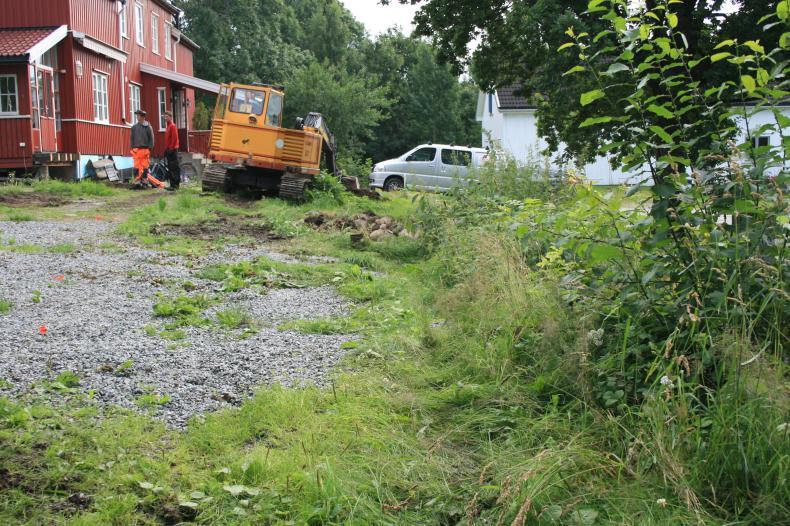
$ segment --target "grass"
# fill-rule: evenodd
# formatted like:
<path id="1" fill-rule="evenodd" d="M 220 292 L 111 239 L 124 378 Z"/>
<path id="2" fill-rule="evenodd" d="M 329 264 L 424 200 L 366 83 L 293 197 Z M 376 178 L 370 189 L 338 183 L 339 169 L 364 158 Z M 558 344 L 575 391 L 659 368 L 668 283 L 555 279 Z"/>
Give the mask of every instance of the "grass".
<path id="1" fill-rule="evenodd" d="M 10 301 L 5 299 L 0 299 L 0 314 L 3 315 L 8 314 L 11 310 L 14 304 Z"/>
<path id="2" fill-rule="evenodd" d="M 344 232 L 316 232 L 299 225 L 305 215 L 318 209 L 352 216 L 368 207 L 407 223 L 413 209 L 408 192 L 378 203 L 349 198 L 341 205 L 326 199 L 300 205 L 265 199 L 240 210 L 216 197 L 190 195 L 178 204 L 174 197 L 132 215 L 122 229 L 139 240 L 150 234 L 150 226 L 160 221 L 199 221 L 226 208 L 245 221 L 272 218 L 294 230 L 284 250 L 296 255 L 330 255 L 338 263 L 290 264 L 268 258 L 207 267 L 199 277 L 216 281 L 226 293 L 246 287 L 299 287 L 332 284 L 358 305 L 348 317 L 287 322 L 281 328 L 321 334 L 357 334 L 341 366 L 326 388 L 262 388 L 240 406 L 193 419 L 185 432 L 170 431 L 154 419 L 118 409 L 105 409 L 71 391 L 57 392 L 57 408 L 34 397 L 20 402 L 0 398 L 0 472 L 10 481 L 0 492 L 0 523 L 169 524 L 192 521 L 221 525 L 284 524 L 358 525 L 369 524 L 641 524 L 780 524 L 788 514 L 782 475 L 788 470 L 782 368 L 757 370 L 749 383 L 711 398 L 711 421 L 693 421 L 674 400 L 656 399 L 652 405 L 625 410 L 603 409 L 590 401 L 591 349 L 585 335 L 594 327 L 591 313 L 575 311 L 563 300 L 561 276 L 526 265 L 514 240 L 500 232 L 458 230 L 431 253 L 418 241 L 397 238 L 353 249 Z M 185 294 L 157 298 L 153 313 L 167 321 L 165 331 L 183 332 L 183 326 L 210 323 L 203 313 L 222 298 Z M 745 481 L 757 511 L 736 516 L 725 497 Z M 231 329 L 250 323 L 248 312 L 232 307 L 216 313 L 219 325 Z M 141 408 L 154 411 L 170 399 L 150 389 L 136 401 Z M 67 497 L 82 492 L 92 497 L 88 505 L 75 507 Z M 145 327 L 146 335 L 162 335 L 154 326 Z M 737 479 L 739 465 L 753 471 Z"/>

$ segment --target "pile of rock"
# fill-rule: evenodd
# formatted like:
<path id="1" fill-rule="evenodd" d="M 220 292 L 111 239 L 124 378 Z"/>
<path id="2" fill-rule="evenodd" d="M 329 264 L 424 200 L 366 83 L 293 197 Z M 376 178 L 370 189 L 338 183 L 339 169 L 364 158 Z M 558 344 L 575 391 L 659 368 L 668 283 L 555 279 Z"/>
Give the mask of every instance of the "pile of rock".
<path id="1" fill-rule="evenodd" d="M 369 211 L 353 216 L 352 218 L 335 216 L 330 214 L 322 213 L 311 215 L 304 219 L 306 223 L 318 229 L 353 230 L 372 241 L 376 241 L 396 236 L 415 238 L 419 236 L 415 233 L 411 233 L 402 225 L 398 223 L 391 217 L 378 215 Z"/>

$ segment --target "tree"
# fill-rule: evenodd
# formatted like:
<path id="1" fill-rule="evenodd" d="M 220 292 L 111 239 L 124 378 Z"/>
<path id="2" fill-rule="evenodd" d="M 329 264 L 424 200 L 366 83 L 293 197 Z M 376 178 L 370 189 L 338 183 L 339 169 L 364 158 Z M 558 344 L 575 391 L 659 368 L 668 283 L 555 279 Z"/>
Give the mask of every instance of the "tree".
<path id="1" fill-rule="evenodd" d="M 285 121 L 289 125 L 294 122 L 296 117 L 302 116 L 311 111 L 322 113 L 336 138 L 340 149 L 346 153 L 357 154 L 361 152 L 365 141 L 372 137 L 375 127 L 381 120 L 390 104 L 385 89 L 377 85 L 377 78 L 373 76 L 357 76 L 351 75 L 342 69 L 327 63 L 321 64 L 315 61 L 296 71 L 286 84 Z"/>
<path id="2" fill-rule="evenodd" d="M 590 5 L 595 9 L 600 2 L 584 0 L 485 0 L 427 0 L 415 18 L 417 33 L 432 38 L 442 59 L 454 65 L 458 72 L 468 67 L 479 86 L 485 90 L 514 82 L 523 84 L 523 94 L 538 101 L 539 132 L 546 140 L 550 149 L 556 151 L 561 141 L 567 145 L 565 152 L 581 161 L 588 161 L 594 158 L 602 141 L 611 138 L 609 127 L 594 130 L 579 127 L 586 119 L 605 116 L 596 105 L 580 105 L 580 95 L 595 88 L 595 79 L 563 74 L 576 65 L 576 56 L 557 53 L 557 49 L 567 41 L 566 29 L 572 26 L 577 33 L 598 34 L 608 21 L 616 19 L 626 28 L 627 13 L 613 9 L 603 17 L 579 17 Z M 731 34 L 743 40 L 761 38 L 776 42 L 782 32 L 778 27 L 763 35 L 761 29 L 755 22 L 762 16 L 774 11 L 777 0 L 739 0 L 740 11 L 726 14 L 719 11 L 724 0 L 678 0 L 671 5 L 677 19 L 677 30 L 685 35 L 687 48 L 692 56 L 704 56 L 724 35 Z M 697 79 L 710 82 L 722 82 L 719 70 L 707 63 L 693 72 Z M 605 50 L 590 58 L 596 63 L 613 63 L 618 58 Z M 480 40 L 477 49 L 470 55 L 468 48 L 475 39 Z M 654 7 L 656 0 L 647 0 L 647 8 Z"/>

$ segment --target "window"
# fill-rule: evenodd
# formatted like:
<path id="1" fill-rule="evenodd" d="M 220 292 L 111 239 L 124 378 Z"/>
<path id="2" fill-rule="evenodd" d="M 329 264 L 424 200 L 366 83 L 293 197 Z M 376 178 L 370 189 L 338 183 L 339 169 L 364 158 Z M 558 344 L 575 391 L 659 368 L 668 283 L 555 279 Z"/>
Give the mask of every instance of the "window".
<path id="1" fill-rule="evenodd" d="M 158 88 L 157 93 L 159 116 L 159 131 L 164 131 L 166 125 L 164 115 L 167 110 L 166 97 L 166 88 Z"/>
<path id="2" fill-rule="evenodd" d="M 225 111 L 227 106 L 228 100 L 228 88 L 222 87 L 218 96 L 215 111 L 214 117 L 218 119 L 223 119 L 225 116 Z"/>
<path id="3" fill-rule="evenodd" d="M 235 88 L 232 93 L 230 111 L 238 113 L 261 115 L 263 112 L 265 97 L 265 91 L 247 89 Z"/>
<path id="4" fill-rule="evenodd" d="M 172 60 L 172 27 L 169 23 L 165 23 L 164 30 L 164 47 L 165 58 L 168 60 Z"/>
<path id="5" fill-rule="evenodd" d="M 141 108 L 141 90 L 140 86 L 134 84 L 130 84 L 130 107 L 131 121 L 134 121 L 135 117 L 135 113 Z"/>
<path id="6" fill-rule="evenodd" d="M 0 78 L 0 115 L 14 115 L 18 114 L 18 104 L 17 79 L 15 75 L 2 75 Z"/>
<path id="7" fill-rule="evenodd" d="M 266 114 L 266 124 L 272 126 L 281 126 L 282 101 L 282 95 L 272 92 L 270 96 Z"/>
<path id="8" fill-rule="evenodd" d="M 93 85 L 93 94 L 94 120 L 98 122 L 109 123 L 108 98 L 108 79 L 107 75 L 93 71 L 92 77 Z"/>
<path id="9" fill-rule="evenodd" d="M 40 117 L 39 108 L 40 106 L 39 95 L 37 87 L 37 79 L 35 67 L 30 67 L 29 81 L 30 85 L 31 101 L 31 111 L 32 125 L 33 129 L 40 129 Z"/>
<path id="10" fill-rule="evenodd" d="M 462 150 L 452 149 L 445 149 L 442 149 L 441 156 L 442 163 L 446 165 L 467 166 L 470 164 L 471 160 L 470 152 Z"/>
<path id="11" fill-rule="evenodd" d="M 124 38 L 128 38 L 128 26 L 127 11 L 127 7 L 125 3 L 121 5 L 121 9 L 119 13 L 120 20 L 120 24 L 121 36 Z"/>
<path id="12" fill-rule="evenodd" d="M 766 135 L 767 136 L 762 136 L 752 137 L 752 144 L 754 148 L 765 147 L 770 146 L 770 137 Z"/>
<path id="13" fill-rule="evenodd" d="M 436 148 L 420 148 L 408 156 L 406 159 L 407 162 L 426 162 L 433 161 L 436 155 Z"/>
<path id="14" fill-rule="evenodd" d="M 144 47 L 144 10 L 142 4 L 136 3 L 135 6 L 135 20 L 136 40 L 137 44 Z"/>
<path id="15" fill-rule="evenodd" d="M 159 15 L 152 13 L 151 24 L 151 32 L 152 48 L 152 52 L 159 55 Z"/>

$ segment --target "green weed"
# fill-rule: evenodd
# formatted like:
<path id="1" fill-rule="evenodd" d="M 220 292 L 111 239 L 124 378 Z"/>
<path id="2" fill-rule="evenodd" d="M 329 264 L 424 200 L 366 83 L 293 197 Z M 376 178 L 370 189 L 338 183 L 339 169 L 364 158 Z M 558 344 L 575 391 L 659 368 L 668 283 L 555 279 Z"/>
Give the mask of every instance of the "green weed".
<path id="1" fill-rule="evenodd" d="M 0 299 L 0 314 L 4 315 L 9 313 L 13 307 L 13 303 L 11 301 L 4 299 Z"/>
<path id="2" fill-rule="evenodd" d="M 227 329 L 234 329 L 242 327 L 250 327 L 252 324 L 252 319 L 249 313 L 243 309 L 239 308 L 231 308 L 219 311 L 216 314 L 220 326 Z"/>

